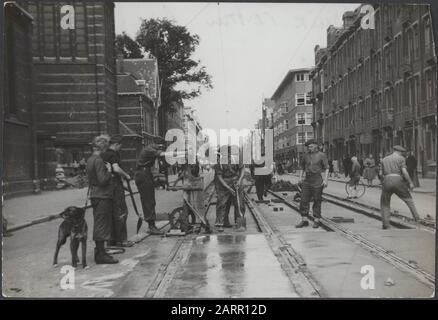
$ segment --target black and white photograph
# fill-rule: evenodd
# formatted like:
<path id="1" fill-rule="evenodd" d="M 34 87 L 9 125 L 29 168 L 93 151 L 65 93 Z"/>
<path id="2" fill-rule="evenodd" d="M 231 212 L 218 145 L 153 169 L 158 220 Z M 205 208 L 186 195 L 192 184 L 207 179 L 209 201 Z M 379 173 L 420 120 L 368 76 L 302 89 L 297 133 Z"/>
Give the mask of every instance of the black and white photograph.
<path id="1" fill-rule="evenodd" d="M 437 60 L 435 43 L 437 28 L 436 4 L 399 2 L 351 3 L 199 2 L 30 1 L 3 1 L 2 76 L 3 81 L 0 128 L 2 217 L 1 292 L 4 299 L 60 298 L 65 299 L 189 299 L 167 311 L 170 316 L 190 315 L 203 319 L 216 312 L 223 315 L 268 314 L 263 299 L 435 299 L 436 249 Z M 226 300 L 216 308 L 189 307 L 189 302 L 212 298 Z M 254 299 L 254 305 L 239 304 L 239 299 Z"/>

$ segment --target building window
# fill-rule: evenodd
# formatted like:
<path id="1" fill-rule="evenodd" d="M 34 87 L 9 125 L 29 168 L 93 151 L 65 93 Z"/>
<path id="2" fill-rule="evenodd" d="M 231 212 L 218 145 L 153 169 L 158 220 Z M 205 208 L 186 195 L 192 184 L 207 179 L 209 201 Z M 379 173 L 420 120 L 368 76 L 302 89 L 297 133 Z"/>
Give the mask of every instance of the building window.
<path id="1" fill-rule="evenodd" d="M 305 123 L 305 113 L 297 113 L 296 116 L 296 125 L 304 125 Z"/>
<path id="2" fill-rule="evenodd" d="M 288 112 L 289 111 L 288 108 L 287 102 L 283 102 L 280 106 L 281 113 L 284 114 Z"/>
<path id="3" fill-rule="evenodd" d="M 306 113 L 306 117 L 305 122 L 306 125 L 311 125 L 313 117 L 313 114 L 311 113 Z"/>
<path id="4" fill-rule="evenodd" d="M 298 132 L 297 137 L 297 144 L 301 145 L 305 143 L 305 132 Z"/>
<path id="5" fill-rule="evenodd" d="M 313 132 L 309 131 L 307 132 L 306 133 L 306 141 L 312 140 L 314 137 L 314 136 Z"/>
<path id="6" fill-rule="evenodd" d="M 303 73 L 299 73 L 297 74 L 296 75 L 296 82 L 299 82 L 308 81 L 308 74 Z"/>
<path id="7" fill-rule="evenodd" d="M 306 93 L 306 98 L 305 105 L 310 106 L 312 105 L 311 100 L 312 93 L 311 92 L 307 92 L 309 93 Z"/>
<path id="8" fill-rule="evenodd" d="M 296 101 L 295 105 L 298 106 L 304 106 L 305 104 L 305 94 L 303 93 L 297 93 L 295 96 Z"/>
<path id="9" fill-rule="evenodd" d="M 434 90 L 432 73 L 429 69 L 426 73 L 426 99 L 428 100 L 432 100 L 433 98 L 433 96 Z"/>
<path id="10" fill-rule="evenodd" d="M 431 36 L 431 32 L 430 19 L 428 15 L 424 20 L 424 31 L 425 53 L 428 54 L 430 53 L 432 47 L 433 41 Z"/>
<path id="11" fill-rule="evenodd" d="M 285 130 L 288 130 L 289 129 L 289 125 L 288 120 L 284 120 L 284 124 Z"/>
<path id="12" fill-rule="evenodd" d="M 418 24 L 415 24 L 413 28 L 413 47 L 414 59 L 418 59 L 419 57 L 419 50 L 420 46 L 419 39 L 419 31 Z"/>
<path id="13" fill-rule="evenodd" d="M 314 137 L 314 135 L 312 131 L 307 131 L 309 132 L 298 132 L 297 135 L 297 144 L 303 144 L 308 141 L 313 139 Z"/>

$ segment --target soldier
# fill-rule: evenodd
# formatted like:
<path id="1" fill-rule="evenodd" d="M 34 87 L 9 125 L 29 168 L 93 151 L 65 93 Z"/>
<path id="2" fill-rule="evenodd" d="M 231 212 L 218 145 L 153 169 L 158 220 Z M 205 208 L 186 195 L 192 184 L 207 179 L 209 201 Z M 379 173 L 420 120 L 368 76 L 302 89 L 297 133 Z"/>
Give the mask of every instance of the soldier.
<path id="1" fill-rule="evenodd" d="M 381 210 L 383 226 L 383 229 L 389 229 L 390 215 L 390 200 L 393 193 L 395 193 L 400 199 L 404 201 L 409 208 L 412 215 L 418 224 L 419 216 L 409 190 L 413 190 L 414 185 L 408 173 L 405 159 L 403 155 L 406 151 L 402 146 L 397 145 L 393 147 L 394 152 L 382 160 L 383 179 L 381 199 Z"/>
<path id="2" fill-rule="evenodd" d="M 96 264 L 112 264 L 119 262 L 105 252 L 105 241 L 110 241 L 111 237 L 112 215 L 114 208 L 114 195 L 115 185 L 112 180 L 111 168 L 111 164 L 105 164 L 101 156 L 102 153 L 105 152 L 109 144 L 109 137 L 105 135 L 97 136 L 93 141 L 93 153 L 87 161 L 86 170 L 88 177 L 90 188 L 90 196 L 94 219 L 93 236 L 96 246 L 94 255 Z"/>
<path id="3" fill-rule="evenodd" d="M 242 197 L 242 192 L 241 185 L 244 174 L 244 166 L 239 164 L 232 164 L 230 152 L 228 152 L 229 155 L 228 164 L 224 164 L 218 163 L 215 167 L 216 189 L 217 196 L 216 219 L 215 227 L 217 227 L 217 231 L 222 232 L 225 225 L 226 227 L 226 221 L 229 226 L 228 218 L 228 214 L 232 203 L 234 204 L 235 219 L 236 223 L 236 227 L 240 232 L 244 227 L 244 220 L 243 216 L 245 209 Z M 236 192 L 239 192 L 240 198 L 241 200 L 239 209 Z"/>
<path id="4" fill-rule="evenodd" d="M 133 242 L 127 240 L 127 227 L 126 220 L 127 222 L 128 211 L 125 199 L 125 193 L 122 178 L 126 179 L 128 184 L 131 177 L 121 168 L 120 164 L 121 160 L 119 151 L 122 145 L 123 136 L 119 135 L 113 135 L 110 140 L 110 146 L 102 155 L 104 162 L 111 164 L 111 171 L 114 178 L 113 180 L 115 185 L 114 208 L 113 215 L 112 232 L 110 245 L 121 247 L 129 247 L 133 246 Z"/>
<path id="5" fill-rule="evenodd" d="M 152 168 L 162 151 L 162 145 L 156 144 L 152 144 L 152 145 L 144 147 L 137 162 L 137 168 L 135 174 L 135 182 L 140 195 L 143 211 L 144 219 L 148 222 L 149 228 L 149 233 L 152 235 L 162 235 L 163 233 L 155 225 L 156 216 L 155 207 L 156 203 L 155 198 L 155 186 L 152 172 Z"/>
<path id="6" fill-rule="evenodd" d="M 325 154 L 318 150 L 318 144 L 313 140 L 309 140 L 305 144 L 308 148 L 308 153 L 304 154 L 301 163 L 302 170 L 300 176 L 300 181 L 302 184 L 302 190 L 300 206 L 300 210 L 302 217 L 302 221 L 296 225 L 296 228 L 301 228 L 309 225 L 308 218 L 310 202 L 313 195 L 313 211 L 314 221 L 313 228 L 319 228 L 319 220 L 321 217 L 321 205 L 323 188 L 327 187 L 329 170 L 327 157 Z M 324 170 L 325 174 L 325 178 L 323 179 L 321 174 Z M 303 178 L 304 173 L 305 175 L 304 181 Z"/>

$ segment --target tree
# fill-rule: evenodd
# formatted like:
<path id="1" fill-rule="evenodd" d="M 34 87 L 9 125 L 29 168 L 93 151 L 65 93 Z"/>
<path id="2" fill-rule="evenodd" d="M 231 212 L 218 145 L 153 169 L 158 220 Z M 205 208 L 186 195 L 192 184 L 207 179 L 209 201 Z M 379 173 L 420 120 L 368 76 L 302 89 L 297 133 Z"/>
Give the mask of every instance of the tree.
<path id="1" fill-rule="evenodd" d="M 213 88 L 210 74 L 206 72 L 205 67 L 200 66 L 200 60 L 196 61 L 190 58 L 199 44 L 200 36 L 189 33 L 186 27 L 177 25 L 172 21 L 165 18 L 163 19 L 144 19 L 141 24 L 136 40 L 141 47 L 147 52 L 149 52 L 157 58 L 159 71 L 159 76 L 162 83 L 161 90 L 161 100 L 162 106 L 165 110 L 172 111 L 172 102 L 178 102 L 184 99 L 191 99 L 201 95 L 201 88 L 209 89 Z M 188 84 L 189 89 L 177 89 L 176 84 L 184 83 Z"/>
<path id="2" fill-rule="evenodd" d="M 120 35 L 116 35 L 116 48 L 117 52 L 122 53 L 124 58 L 126 59 L 135 58 L 143 58 L 143 55 L 141 50 L 141 46 L 124 32 Z"/>

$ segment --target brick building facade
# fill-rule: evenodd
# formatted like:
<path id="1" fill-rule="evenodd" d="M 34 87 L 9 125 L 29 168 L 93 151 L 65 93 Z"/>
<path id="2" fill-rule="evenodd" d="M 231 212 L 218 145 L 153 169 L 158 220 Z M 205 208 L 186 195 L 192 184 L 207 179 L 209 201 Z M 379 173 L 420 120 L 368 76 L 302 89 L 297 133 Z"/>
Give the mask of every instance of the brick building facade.
<path id="1" fill-rule="evenodd" d="M 42 177 L 53 176 L 57 164 L 68 167 L 74 162 L 86 158 L 91 152 L 89 144 L 93 136 L 103 133 L 119 133 L 119 127 L 116 103 L 117 94 L 116 85 L 116 67 L 114 49 L 115 34 L 114 27 L 114 4 L 109 2 L 74 2 L 74 29 L 64 29 L 61 25 L 61 18 L 65 14 L 60 3 L 26 1 L 21 3 L 34 19 L 32 55 L 33 55 L 34 89 L 33 93 L 36 112 L 39 172 Z"/>
<path id="2" fill-rule="evenodd" d="M 131 171 L 135 168 L 137 160 L 143 145 L 153 144 L 157 131 L 157 110 L 158 68 L 156 59 L 124 59 L 120 56 L 117 60 L 117 84 L 118 96 L 117 105 L 119 118 L 120 132 L 125 138 L 122 148 L 122 165 L 125 170 Z"/>
<path id="3" fill-rule="evenodd" d="M 34 180 L 38 179 L 37 154 L 35 136 L 35 106 L 32 102 L 32 24 L 33 18 L 27 11 L 15 3 L 5 3 L 4 12 L 5 21 L 4 40 L 5 47 L 4 56 L 4 75 L 2 120 L 1 141 L 3 145 L 2 152 L 2 175 L 5 193 L 18 193 L 24 190 L 32 191 L 34 187 Z"/>
<path id="4" fill-rule="evenodd" d="M 436 148 L 436 60 L 430 11 L 428 5 L 388 5 L 374 5 L 374 28 L 366 29 L 361 27 L 360 5 L 354 12 L 345 12 L 343 16 L 343 26 L 338 28 L 330 26 L 327 31 L 327 48 L 315 47 L 315 69 L 312 73 L 313 88 L 314 118 L 317 124 L 315 132 L 317 140 L 324 144 L 329 158 L 341 160 L 345 154 L 356 155 L 363 159 L 371 152 L 375 158 L 390 152 L 393 145 L 400 144 L 415 152 L 419 164 L 418 169 L 425 175 L 435 175 Z"/>
<path id="5" fill-rule="evenodd" d="M 312 119 L 312 105 L 311 100 L 312 82 L 309 78 L 309 74 L 313 70 L 309 68 L 303 68 L 289 71 L 271 98 L 274 104 L 273 111 L 274 137 L 274 158 L 276 161 L 283 162 L 288 160 L 297 161 L 304 149 L 304 142 L 313 138 L 313 129 L 311 125 Z"/>

